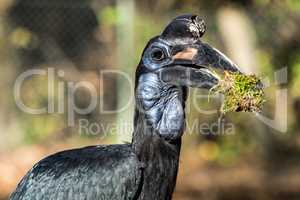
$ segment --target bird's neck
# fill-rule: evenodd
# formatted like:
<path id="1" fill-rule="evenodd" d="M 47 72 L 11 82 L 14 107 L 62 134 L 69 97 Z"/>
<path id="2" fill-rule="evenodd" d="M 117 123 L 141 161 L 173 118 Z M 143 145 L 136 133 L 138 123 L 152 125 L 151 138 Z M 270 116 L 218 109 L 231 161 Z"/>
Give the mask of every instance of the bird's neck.
<path id="1" fill-rule="evenodd" d="M 133 139 L 132 144 L 134 150 L 139 157 L 140 161 L 144 163 L 146 167 L 144 172 L 146 180 L 143 189 L 147 193 L 150 198 L 145 197 L 140 199 L 170 199 L 176 182 L 181 144 L 181 136 L 184 130 L 185 117 L 184 113 L 185 95 L 182 94 L 182 89 L 166 85 L 160 84 L 156 77 L 151 74 L 146 74 L 142 77 L 140 77 L 136 91 L 136 102 Z M 155 186 L 154 187 L 153 182 L 160 183 Z"/>
<path id="2" fill-rule="evenodd" d="M 137 78 L 137 86 L 135 92 L 136 105 L 135 110 L 133 144 L 138 151 L 141 145 L 150 140 L 159 140 L 163 141 L 167 144 L 171 145 L 181 137 L 184 131 L 185 123 L 185 111 L 186 89 L 162 83 L 157 75 L 152 73 L 146 73 Z"/>
<path id="3" fill-rule="evenodd" d="M 171 141 L 167 141 L 155 134 L 153 134 L 153 128 L 152 128 L 145 124 L 145 118 L 141 117 L 136 117 L 139 119 L 136 119 L 133 140 L 132 144 L 135 152 L 143 165 L 143 182 L 141 190 L 140 196 L 137 200 L 149 200 L 158 199 L 171 200 L 172 196 L 176 183 L 179 164 L 180 151 L 181 147 L 181 138 Z M 137 112 L 139 116 L 141 114 Z"/>

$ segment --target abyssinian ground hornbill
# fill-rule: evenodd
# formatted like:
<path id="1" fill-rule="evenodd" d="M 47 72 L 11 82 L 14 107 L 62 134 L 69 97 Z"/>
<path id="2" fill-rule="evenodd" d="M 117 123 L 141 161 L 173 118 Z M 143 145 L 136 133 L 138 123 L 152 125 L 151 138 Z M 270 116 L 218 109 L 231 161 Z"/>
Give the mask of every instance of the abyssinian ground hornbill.
<path id="1" fill-rule="evenodd" d="M 209 89 L 218 83 L 218 78 L 213 74 L 211 69 L 221 71 L 238 71 L 238 67 L 219 51 L 200 40 L 206 29 L 203 20 L 194 15 L 183 15 L 172 20 L 161 34 L 150 40 L 145 49 L 136 71 L 136 77 L 135 96 L 136 100 L 133 139 L 131 144 L 124 144 L 104 146 L 94 146 L 60 152 L 43 159 L 34 166 L 21 181 L 11 196 L 10 200 L 119 200 L 171 200 L 176 181 L 181 144 L 181 137 L 184 131 L 185 121 L 185 103 L 188 87 L 205 88 Z"/>

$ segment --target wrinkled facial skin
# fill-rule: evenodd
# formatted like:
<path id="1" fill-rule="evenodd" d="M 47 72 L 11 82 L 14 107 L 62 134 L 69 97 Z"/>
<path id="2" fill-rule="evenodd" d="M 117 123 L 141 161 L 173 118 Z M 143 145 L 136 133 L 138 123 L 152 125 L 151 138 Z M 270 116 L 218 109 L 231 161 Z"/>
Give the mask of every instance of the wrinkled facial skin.
<path id="1" fill-rule="evenodd" d="M 143 113 L 145 119 L 150 126 L 161 136 L 168 140 L 171 140 L 179 137 L 183 134 L 185 113 L 184 112 L 184 98 L 183 89 L 179 87 L 174 87 L 173 85 L 167 84 L 162 83 L 157 74 L 153 73 L 148 73 L 141 75 L 136 92 L 137 99 L 138 99 L 137 105 L 140 113 Z"/>
<path id="2" fill-rule="evenodd" d="M 221 52 L 207 44 L 202 42 L 200 38 L 204 33 L 206 28 L 203 20 L 194 15 L 184 15 L 176 18 L 167 26 L 160 36 L 153 38 L 148 44 L 143 53 L 142 58 L 137 70 L 137 78 L 136 96 L 139 113 L 143 114 L 147 122 L 155 131 L 160 136 L 167 140 L 173 140 L 182 136 L 184 129 L 185 118 L 184 109 L 187 91 L 187 87 L 193 87 L 209 89 L 218 83 L 218 77 L 215 75 L 214 70 L 219 72 L 230 71 L 239 71 L 237 66 Z"/>

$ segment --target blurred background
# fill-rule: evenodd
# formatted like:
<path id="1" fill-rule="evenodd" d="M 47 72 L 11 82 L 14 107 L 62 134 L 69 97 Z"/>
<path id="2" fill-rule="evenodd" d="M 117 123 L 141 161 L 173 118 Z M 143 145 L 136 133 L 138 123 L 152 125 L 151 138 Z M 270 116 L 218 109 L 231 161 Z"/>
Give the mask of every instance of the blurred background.
<path id="1" fill-rule="evenodd" d="M 207 22 L 207 31 L 202 40 L 209 43 L 225 53 L 246 72 L 258 74 L 267 82 L 266 94 L 267 102 L 262 114 L 273 120 L 275 128 L 265 124 L 253 114 L 245 113 L 231 113 L 225 116 L 225 133 L 229 125 L 233 125 L 231 134 L 219 134 L 222 127 L 216 125 L 220 114 L 213 112 L 197 112 L 190 98 L 189 104 L 188 125 L 193 126 L 195 119 L 202 123 L 207 124 L 206 128 L 189 128 L 184 136 L 180 167 L 174 200 L 194 200 L 198 199 L 213 200 L 265 200 L 300 199 L 300 35 L 300 0 L 166 0 L 162 1 L 130 0 L 0 0 L 0 170 L 0 199 L 6 199 L 16 185 L 33 164 L 48 155 L 61 150 L 89 145 L 113 143 L 130 141 L 133 105 L 125 106 L 131 97 L 130 86 L 123 76 L 100 76 L 102 70 L 118 70 L 127 74 L 132 80 L 143 49 L 149 39 L 158 34 L 171 19 L 180 14 L 191 13 L 200 15 Z M 87 81 L 97 89 L 96 95 L 101 100 L 93 111 L 85 114 L 74 114 L 74 126 L 68 124 L 68 92 L 64 83 Z M 47 76 L 34 76 L 23 82 L 20 96 L 25 105 L 32 108 L 40 108 L 49 105 L 50 100 L 54 102 L 54 113 L 34 115 L 22 111 L 16 104 L 14 94 L 15 81 L 21 74 L 32 69 L 53 70 L 61 74 L 54 77 L 54 93 L 49 94 L 49 81 Z M 84 108 L 89 105 L 91 94 L 82 87 L 74 93 L 74 101 L 79 108 Z M 198 98 L 196 104 L 204 111 L 220 107 L 220 100 L 214 98 L 208 102 L 206 98 Z M 80 132 L 79 119 L 86 119 L 90 123 L 101 123 L 105 128 Z M 278 81 L 278 69 L 283 74 L 287 73 L 287 80 Z M 190 95 L 207 95 L 207 91 L 192 90 Z M 126 107 L 119 113 L 99 112 L 100 108 L 108 111 Z M 128 124 L 127 128 L 115 128 L 121 124 Z M 278 91 L 283 92 L 281 97 L 277 98 Z"/>

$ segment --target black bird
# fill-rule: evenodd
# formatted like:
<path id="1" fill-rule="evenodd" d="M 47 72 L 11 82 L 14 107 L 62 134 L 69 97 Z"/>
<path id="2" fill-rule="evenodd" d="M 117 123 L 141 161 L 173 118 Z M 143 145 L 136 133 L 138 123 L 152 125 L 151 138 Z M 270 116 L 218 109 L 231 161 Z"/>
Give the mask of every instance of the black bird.
<path id="1" fill-rule="evenodd" d="M 204 21 L 195 15 L 182 15 L 172 20 L 162 33 L 150 40 L 145 49 L 136 71 L 135 101 L 136 101 L 133 138 L 131 144 L 124 144 L 104 146 L 94 146 L 60 152 L 46 158 L 37 163 L 25 176 L 11 195 L 10 200 L 99 200 L 167 200 L 171 199 L 176 182 L 181 144 L 181 137 L 184 131 L 185 123 L 185 103 L 188 87 L 210 88 L 218 83 L 218 78 L 212 73 L 212 69 L 220 71 L 238 71 L 238 67 L 217 50 L 199 40 L 206 30 Z"/>

